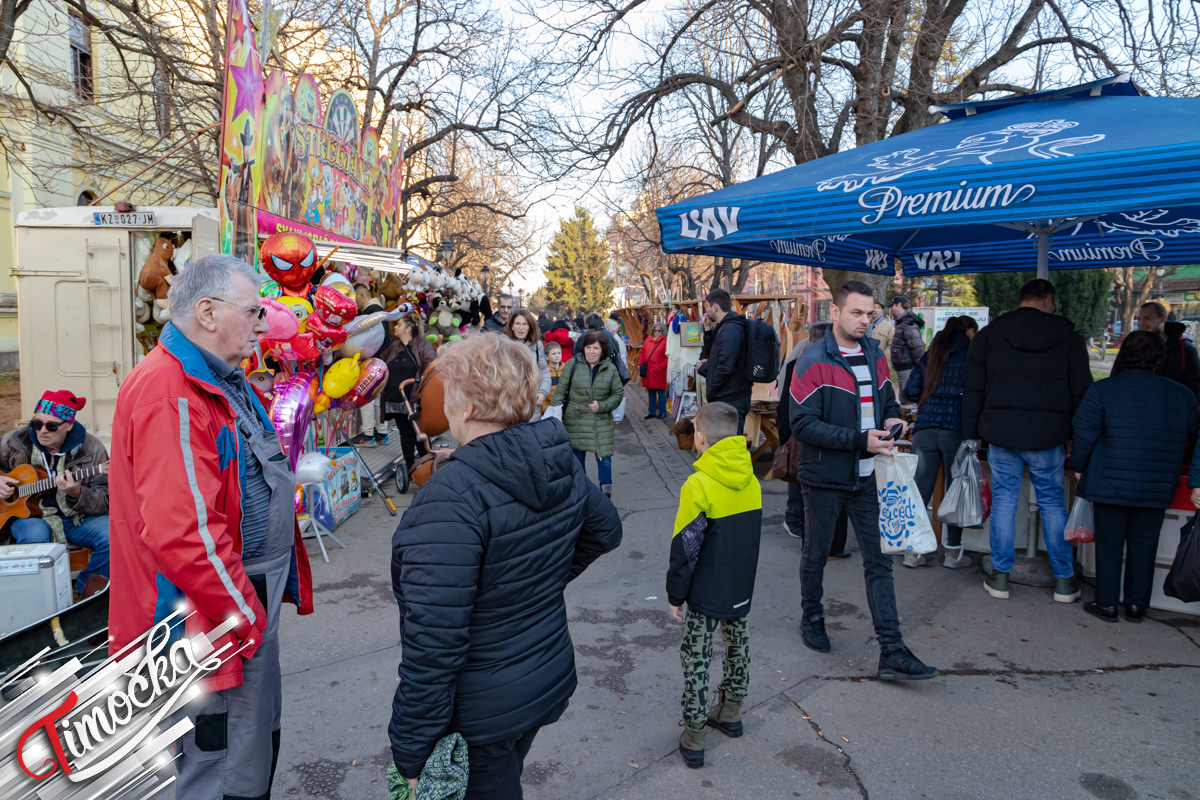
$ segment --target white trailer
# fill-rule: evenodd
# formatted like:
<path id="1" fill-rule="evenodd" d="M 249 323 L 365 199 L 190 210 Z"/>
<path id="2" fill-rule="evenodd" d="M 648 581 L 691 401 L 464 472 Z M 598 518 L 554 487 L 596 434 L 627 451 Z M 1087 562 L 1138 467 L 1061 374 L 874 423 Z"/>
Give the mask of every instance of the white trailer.
<path id="1" fill-rule="evenodd" d="M 176 250 L 174 260 L 179 265 L 192 258 L 220 251 L 216 208 L 156 206 L 125 213 L 94 207 L 60 207 L 21 212 L 17 220 L 17 268 L 13 271 L 17 283 L 22 414 L 29 414 L 43 390 L 64 388 L 88 399 L 79 419 L 90 431 L 108 445 L 119 385 L 145 351 L 145 335 L 140 340 L 134 311 L 139 270 L 152 251 L 159 233 L 188 234 L 188 241 Z"/>

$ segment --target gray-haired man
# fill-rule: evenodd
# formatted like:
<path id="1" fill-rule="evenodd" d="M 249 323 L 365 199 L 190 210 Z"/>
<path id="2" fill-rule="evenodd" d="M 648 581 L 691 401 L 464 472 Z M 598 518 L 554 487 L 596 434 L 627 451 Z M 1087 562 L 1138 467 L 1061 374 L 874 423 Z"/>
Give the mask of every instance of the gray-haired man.
<path id="1" fill-rule="evenodd" d="M 179 743 L 177 797 L 195 800 L 269 796 L 279 743 L 281 690 L 278 626 L 281 603 L 287 593 L 305 614 L 312 610 L 307 558 L 297 532 L 293 505 L 294 477 L 268 414 L 249 387 L 240 367 L 266 329 L 258 288 L 261 279 L 246 263 L 222 254 L 200 258 L 178 277 L 168 295 L 172 321 L 164 327 L 158 346 L 131 372 L 119 391 L 113 424 L 110 499 L 112 558 L 109 620 L 113 654 L 132 642 L 182 604 L 189 612 L 186 634 L 209 633 L 229 619 L 237 622 L 234 631 L 216 640 L 225 662 L 206 681 L 207 693 L 186 708 L 195 726 Z"/>

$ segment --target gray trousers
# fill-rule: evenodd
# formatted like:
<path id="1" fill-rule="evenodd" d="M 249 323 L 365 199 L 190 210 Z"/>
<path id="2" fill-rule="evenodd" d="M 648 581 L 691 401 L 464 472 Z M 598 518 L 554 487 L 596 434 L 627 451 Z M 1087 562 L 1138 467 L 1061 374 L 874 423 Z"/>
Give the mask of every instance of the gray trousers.
<path id="1" fill-rule="evenodd" d="M 185 708 L 195 727 L 180 740 L 176 767 L 178 800 L 230 800 L 246 798 L 269 799 L 277 759 L 280 738 L 281 690 L 278 620 L 291 557 L 290 551 L 245 567 L 267 612 L 268 624 L 260 647 L 251 659 L 243 663 L 243 682 L 241 686 L 205 695 Z"/>

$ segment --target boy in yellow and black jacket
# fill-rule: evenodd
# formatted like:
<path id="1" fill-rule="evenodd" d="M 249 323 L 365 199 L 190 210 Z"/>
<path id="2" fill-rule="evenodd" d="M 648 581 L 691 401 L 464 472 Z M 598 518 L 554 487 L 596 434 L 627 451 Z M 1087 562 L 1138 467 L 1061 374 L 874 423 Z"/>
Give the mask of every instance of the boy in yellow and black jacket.
<path id="1" fill-rule="evenodd" d="M 739 710 L 749 688 L 748 618 L 758 559 L 762 517 L 761 487 L 754 473 L 745 437 L 738 433 L 738 411 L 728 403 L 714 402 L 701 407 L 694 420 L 696 446 L 701 455 L 694 464 L 696 472 L 683 484 L 672 541 L 666 587 L 672 617 L 685 622 L 681 651 L 685 685 L 682 702 L 685 730 L 680 739 L 680 751 L 688 768 L 703 766 L 706 731 L 710 726 L 733 738 L 743 734 Z M 719 704 L 709 711 L 706 706 L 714 633 L 719 626 L 725 646 Z M 687 603 L 686 619 L 682 606 Z"/>

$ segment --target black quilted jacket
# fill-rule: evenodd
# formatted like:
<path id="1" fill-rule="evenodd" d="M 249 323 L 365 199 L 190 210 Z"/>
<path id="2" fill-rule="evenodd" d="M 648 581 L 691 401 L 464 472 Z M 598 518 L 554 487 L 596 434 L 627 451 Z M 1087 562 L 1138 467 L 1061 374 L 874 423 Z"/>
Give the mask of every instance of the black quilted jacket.
<path id="1" fill-rule="evenodd" d="M 587 477 L 573 455 L 567 434 L 558 419 L 517 425 L 462 445 L 422 488 L 402 518 L 392 541 L 392 579 L 399 607 L 402 656 L 389 733 L 394 761 L 403 776 L 418 776 L 439 737 L 457 731 L 471 744 L 502 741 L 525 733 L 571 696 L 577 684 L 563 591 L 596 557 L 619 546 L 623 530 L 616 508 Z"/>

